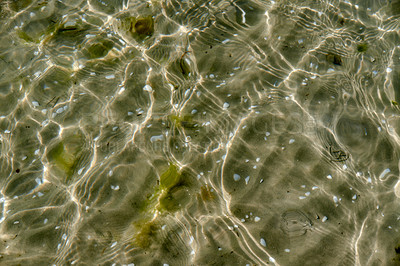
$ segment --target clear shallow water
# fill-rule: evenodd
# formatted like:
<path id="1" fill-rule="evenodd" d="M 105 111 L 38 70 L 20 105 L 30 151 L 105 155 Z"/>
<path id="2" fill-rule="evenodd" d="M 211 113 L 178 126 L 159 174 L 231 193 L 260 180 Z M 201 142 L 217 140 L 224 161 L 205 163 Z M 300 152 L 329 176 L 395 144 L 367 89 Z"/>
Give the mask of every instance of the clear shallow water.
<path id="1" fill-rule="evenodd" d="M 0 109 L 1 220 L 0 265 L 129 265 L 264 265 L 396 265 L 400 263 L 399 139 L 400 1 L 195 1 L 5 1 L 1 2 Z"/>

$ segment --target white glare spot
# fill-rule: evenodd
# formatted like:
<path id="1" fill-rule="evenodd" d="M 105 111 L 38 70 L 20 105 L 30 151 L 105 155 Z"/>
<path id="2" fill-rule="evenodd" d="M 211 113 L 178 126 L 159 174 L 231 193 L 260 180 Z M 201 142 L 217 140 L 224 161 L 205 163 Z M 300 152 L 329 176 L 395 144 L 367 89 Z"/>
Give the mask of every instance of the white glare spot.
<path id="1" fill-rule="evenodd" d="M 236 174 L 234 174 L 233 177 L 235 181 L 239 181 L 240 179 L 240 175 Z"/>
<path id="2" fill-rule="evenodd" d="M 259 222 L 260 221 L 260 217 L 257 217 L 257 215 L 254 219 L 255 222 Z"/>
<path id="3" fill-rule="evenodd" d="M 266 247 L 266 242 L 262 237 L 260 240 L 260 244 L 265 247 Z"/>
<path id="4" fill-rule="evenodd" d="M 153 90 L 151 86 L 147 85 L 146 84 L 143 88 L 143 90 L 150 92 L 154 91 Z"/>

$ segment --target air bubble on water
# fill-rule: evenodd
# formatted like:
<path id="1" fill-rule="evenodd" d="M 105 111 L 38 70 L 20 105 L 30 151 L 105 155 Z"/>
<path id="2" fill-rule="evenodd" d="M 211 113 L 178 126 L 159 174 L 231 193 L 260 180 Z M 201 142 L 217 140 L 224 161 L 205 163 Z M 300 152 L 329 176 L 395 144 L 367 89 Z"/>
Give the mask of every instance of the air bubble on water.
<path id="1" fill-rule="evenodd" d="M 337 196 L 333 196 L 333 201 L 336 203 L 338 203 L 339 200 L 338 200 Z"/>
<path id="2" fill-rule="evenodd" d="M 125 90 L 125 87 L 121 87 L 118 93 L 118 94 L 122 94 Z"/>
<path id="3" fill-rule="evenodd" d="M 245 179 L 246 185 L 248 184 L 250 177 L 251 176 L 247 176 Z"/>
<path id="4" fill-rule="evenodd" d="M 164 135 L 160 135 L 156 136 L 152 136 L 150 139 L 150 140 L 152 143 L 156 141 L 162 141 L 164 137 L 162 136 Z"/>
<path id="5" fill-rule="evenodd" d="M 233 177 L 235 181 L 239 181 L 240 179 L 240 175 L 236 174 L 234 174 Z"/>
<path id="6" fill-rule="evenodd" d="M 381 181 L 382 181 L 386 180 L 385 176 L 392 171 L 388 168 L 386 169 L 380 174 L 379 179 Z"/>
<path id="7" fill-rule="evenodd" d="M 322 222 L 326 222 L 328 219 L 327 215 L 326 217 L 325 215 L 322 219 Z"/>
<path id="8" fill-rule="evenodd" d="M 266 247 L 266 243 L 265 239 L 261 238 L 260 240 L 260 244 L 265 247 Z"/>
<path id="9" fill-rule="evenodd" d="M 327 176 L 328 179 L 332 179 L 332 177 L 330 174 L 328 175 Z"/>
<path id="10" fill-rule="evenodd" d="M 260 217 L 256 216 L 254 219 L 255 222 L 259 222 L 260 221 Z"/>
<path id="11" fill-rule="evenodd" d="M 143 88 L 144 91 L 152 92 L 153 91 L 152 87 L 146 84 Z"/>

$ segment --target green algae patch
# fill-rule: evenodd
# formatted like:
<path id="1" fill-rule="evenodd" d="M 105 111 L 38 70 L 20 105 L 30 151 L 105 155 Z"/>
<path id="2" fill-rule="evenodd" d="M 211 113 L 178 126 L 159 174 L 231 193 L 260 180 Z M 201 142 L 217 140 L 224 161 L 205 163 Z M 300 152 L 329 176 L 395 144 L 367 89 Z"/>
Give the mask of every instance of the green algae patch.
<path id="1" fill-rule="evenodd" d="M 167 171 L 162 174 L 160 178 L 160 185 L 162 189 L 166 189 L 166 190 L 170 189 L 179 183 L 180 179 L 180 175 L 178 171 L 176 166 L 174 164 L 170 164 L 170 165 Z"/>
<path id="2" fill-rule="evenodd" d="M 90 59 L 94 59 L 98 58 L 105 57 L 108 53 L 113 47 L 114 46 L 112 41 L 108 40 L 101 40 L 99 41 L 94 43 L 89 46 L 86 53 L 86 57 Z"/>
<path id="3" fill-rule="evenodd" d="M 132 240 L 133 244 L 137 247 L 145 249 L 153 248 L 159 241 L 162 220 L 175 213 L 187 205 L 190 200 L 189 185 L 187 173 L 181 171 L 177 165 L 170 163 L 167 169 L 161 174 L 152 194 L 148 195 L 141 209 L 142 218 L 138 221 L 133 223 L 135 230 Z"/>
<path id="4" fill-rule="evenodd" d="M 340 55 L 331 53 L 328 53 L 326 56 L 326 60 L 329 62 L 339 66 L 342 65 L 342 57 Z"/>
<path id="5" fill-rule="evenodd" d="M 142 249 L 146 249 L 150 247 L 153 242 L 154 242 L 160 228 L 159 225 L 157 225 L 155 221 L 151 220 L 151 221 L 134 223 L 134 225 L 137 231 L 138 232 L 134 235 L 133 242 L 136 246 L 142 248 Z"/>
<path id="6" fill-rule="evenodd" d="M 21 11 L 25 9 L 31 5 L 32 1 L 33 0 L 10 0 L 9 2 L 8 0 L 8 5 L 11 10 L 17 12 Z"/>
<path id="7" fill-rule="evenodd" d="M 170 115 L 169 118 L 173 125 L 178 128 L 193 129 L 198 127 L 198 123 L 194 121 L 191 115 L 178 116 L 176 115 Z"/>
<path id="8" fill-rule="evenodd" d="M 83 145 L 81 136 L 76 135 L 65 139 L 57 144 L 48 152 L 47 157 L 48 161 L 52 164 L 66 177 L 67 181 L 69 180 L 75 171 L 80 160 L 82 153 L 82 145 Z"/>
<path id="9" fill-rule="evenodd" d="M 177 166 L 171 163 L 168 168 L 165 172 L 161 174 L 158 184 L 154 188 L 154 192 L 150 195 L 147 198 L 143 204 L 142 211 L 144 214 L 149 215 L 171 213 L 175 212 L 182 208 L 190 199 L 189 194 L 189 185 L 183 174 L 179 170 Z"/>
<path id="10" fill-rule="evenodd" d="M 150 37 L 154 34 L 154 20 L 152 16 L 142 16 L 138 17 L 126 16 L 124 15 L 118 19 L 119 21 L 118 29 L 122 32 L 121 33 L 125 34 L 131 37 L 137 41 L 140 42 Z"/>
<path id="11" fill-rule="evenodd" d="M 361 53 L 363 53 L 367 51 L 368 49 L 368 44 L 366 43 L 361 43 L 357 45 L 357 51 Z"/>
<path id="12" fill-rule="evenodd" d="M 130 31 L 133 35 L 137 35 L 138 37 L 145 38 L 153 35 L 154 31 L 154 19 L 150 16 L 142 18 L 133 18 L 135 17 L 130 18 L 131 22 Z"/>
<path id="13" fill-rule="evenodd" d="M 33 38 L 29 36 L 26 32 L 22 30 L 18 30 L 17 33 L 18 37 L 26 42 L 40 42 L 37 40 L 38 41 L 33 40 Z"/>

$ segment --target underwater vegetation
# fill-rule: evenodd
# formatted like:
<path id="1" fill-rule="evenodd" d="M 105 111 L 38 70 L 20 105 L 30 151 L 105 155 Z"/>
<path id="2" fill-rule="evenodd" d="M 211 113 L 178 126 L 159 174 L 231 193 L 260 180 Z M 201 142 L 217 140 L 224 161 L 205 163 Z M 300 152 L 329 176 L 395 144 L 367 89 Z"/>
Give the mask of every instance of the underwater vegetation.
<path id="1" fill-rule="evenodd" d="M 90 59 L 94 59 L 98 58 L 105 57 L 108 53 L 113 47 L 114 45 L 112 41 L 105 39 L 101 39 L 93 42 L 88 48 L 86 53 L 86 57 Z"/>
<path id="2" fill-rule="evenodd" d="M 139 18 L 131 18 L 131 23 L 130 32 L 144 38 L 150 36 L 154 33 L 154 21 L 152 17 L 148 16 L 149 17 Z"/>
<path id="3" fill-rule="evenodd" d="M 82 150 L 83 142 L 82 136 L 78 135 L 73 135 L 66 138 L 55 145 L 47 154 L 47 158 L 50 163 L 56 167 L 61 174 L 65 176 L 68 182 L 71 178 L 71 177 L 75 171 L 82 155 Z"/>
<path id="4" fill-rule="evenodd" d="M 361 43 L 357 45 L 357 51 L 361 53 L 366 52 L 368 49 L 368 44 L 366 43 Z"/>
<path id="5" fill-rule="evenodd" d="M 193 117 L 190 115 L 179 116 L 175 115 L 171 115 L 170 114 L 169 119 L 176 128 L 193 129 L 198 127 L 198 123 L 195 121 L 193 121 Z"/>
<path id="6" fill-rule="evenodd" d="M 137 223 L 133 224 L 138 232 L 134 236 L 134 244 L 139 247 L 143 248 L 147 248 L 151 246 L 152 239 L 156 237 L 157 232 L 160 228 L 157 221 L 157 216 L 160 215 L 162 219 L 164 215 L 173 213 L 182 208 L 185 203 L 189 200 L 188 185 L 184 174 L 180 173 L 177 166 L 171 163 L 170 162 L 168 170 L 161 174 L 158 184 L 154 189 L 154 193 L 145 201 L 142 212 L 146 218 Z"/>
<path id="7" fill-rule="evenodd" d="M 327 61 L 336 65 L 342 65 L 342 57 L 339 55 L 330 53 L 326 55 L 326 59 Z"/>
<path id="8" fill-rule="evenodd" d="M 128 16 L 119 19 L 120 23 L 119 28 L 124 34 L 128 35 L 137 41 L 140 42 L 153 35 L 154 33 L 154 20 L 152 16 L 138 17 L 134 17 Z"/>

